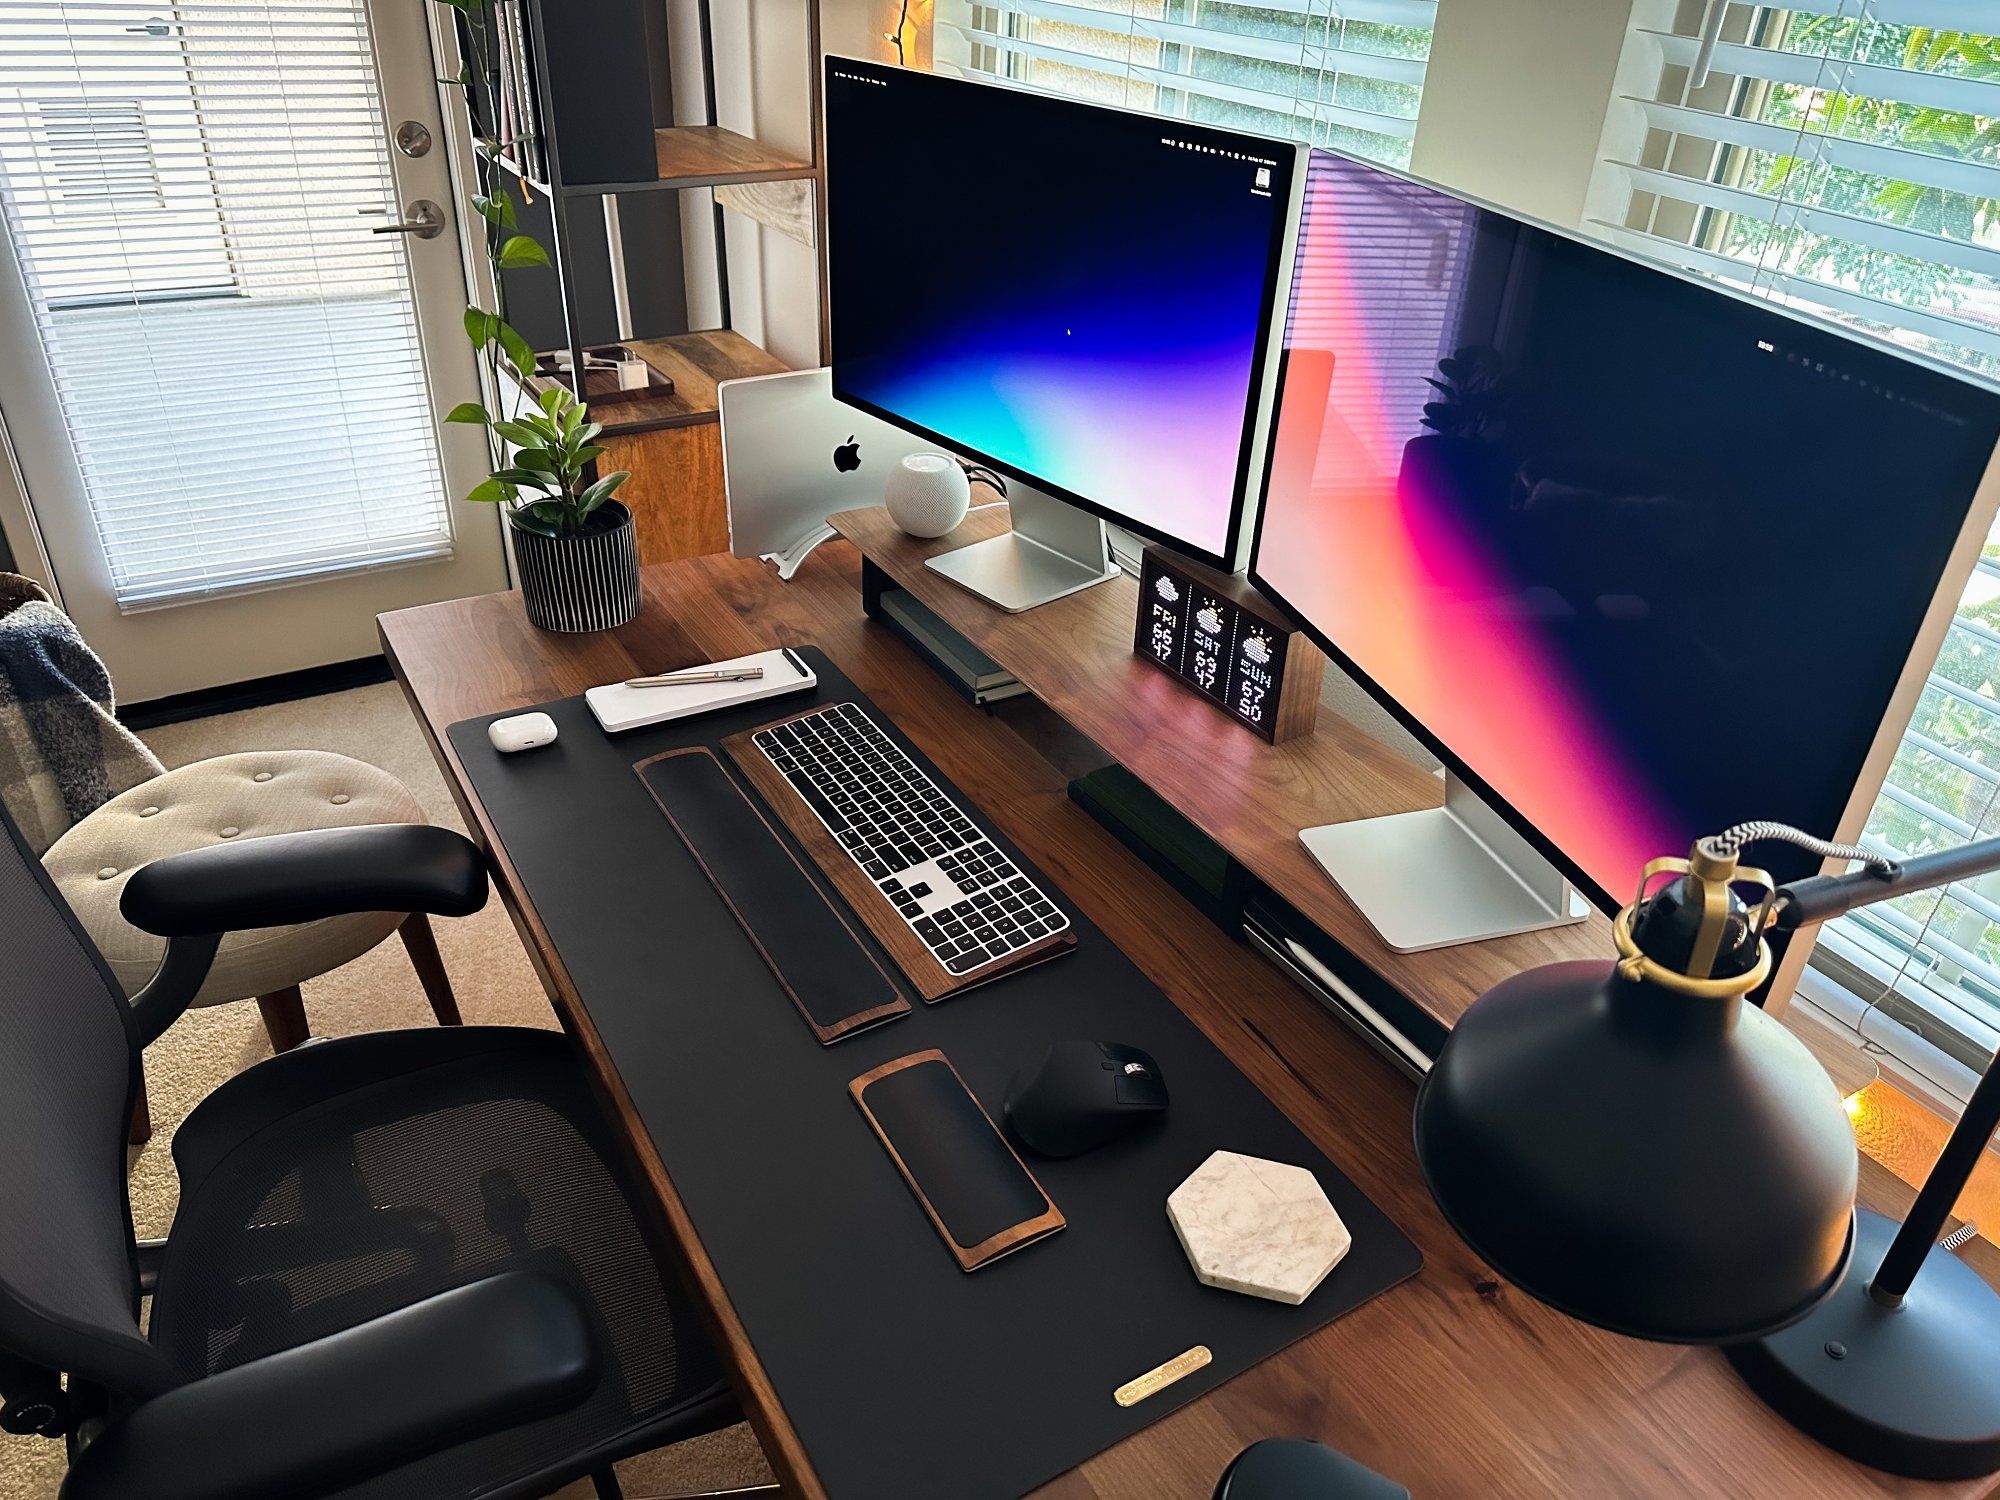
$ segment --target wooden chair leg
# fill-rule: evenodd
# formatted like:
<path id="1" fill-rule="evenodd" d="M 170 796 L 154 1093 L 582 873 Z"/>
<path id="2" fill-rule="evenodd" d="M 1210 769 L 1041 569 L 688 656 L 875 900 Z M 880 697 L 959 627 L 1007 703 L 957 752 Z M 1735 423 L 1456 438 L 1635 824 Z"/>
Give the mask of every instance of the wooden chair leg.
<path id="1" fill-rule="evenodd" d="M 299 987 L 293 986 L 270 994 L 258 996 L 256 1001 L 275 1053 L 283 1053 L 309 1039 L 310 1031 Z"/>
<path id="2" fill-rule="evenodd" d="M 398 931 L 438 1022 L 442 1025 L 461 1025 L 463 1019 L 426 914 L 419 912 L 409 915 Z"/>
<path id="3" fill-rule="evenodd" d="M 142 1146 L 149 1141 L 153 1133 L 147 1085 L 142 1065 L 138 1089 L 129 1123 L 128 1143 L 133 1146 Z"/>

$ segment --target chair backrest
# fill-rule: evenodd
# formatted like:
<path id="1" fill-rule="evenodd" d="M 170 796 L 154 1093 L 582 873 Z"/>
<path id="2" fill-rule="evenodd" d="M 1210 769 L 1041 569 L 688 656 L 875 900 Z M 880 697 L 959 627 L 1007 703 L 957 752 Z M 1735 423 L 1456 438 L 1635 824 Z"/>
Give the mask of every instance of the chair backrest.
<path id="1" fill-rule="evenodd" d="M 135 1246 L 125 1176 L 125 1142 L 138 1079 L 138 1042 L 123 993 L 13 823 L 0 806 L 0 1347 L 20 1359 L 132 1396 L 152 1394 L 176 1383 L 170 1365 L 143 1337 L 138 1326 Z"/>

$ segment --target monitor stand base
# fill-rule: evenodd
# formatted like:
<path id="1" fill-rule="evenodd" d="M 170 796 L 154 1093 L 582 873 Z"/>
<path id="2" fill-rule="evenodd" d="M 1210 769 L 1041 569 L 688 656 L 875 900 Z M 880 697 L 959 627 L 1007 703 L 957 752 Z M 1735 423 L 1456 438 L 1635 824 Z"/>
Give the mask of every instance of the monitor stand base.
<path id="1" fill-rule="evenodd" d="M 1015 482 L 1009 488 L 1012 531 L 932 557 L 925 566 L 1008 612 L 1016 614 L 1108 580 L 1118 574 L 1102 521 L 1070 505 Z"/>
<path id="2" fill-rule="evenodd" d="M 1305 848 L 1363 914 L 1382 941 L 1395 952 L 1415 952 L 1580 922 L 1590 914 L 1590 904 L 1566 877 L 1474 793 L 1447 772 L 1444 807 L 1305 829 L 1299 835 Z"/>

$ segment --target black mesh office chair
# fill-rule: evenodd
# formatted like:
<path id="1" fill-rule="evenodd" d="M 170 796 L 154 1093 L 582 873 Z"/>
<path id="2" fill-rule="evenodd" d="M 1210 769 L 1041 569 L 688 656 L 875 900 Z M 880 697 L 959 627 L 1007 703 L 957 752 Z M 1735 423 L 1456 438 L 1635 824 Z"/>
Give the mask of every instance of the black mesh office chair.
<path id="1" fill-rule="evenodd" d="M 221 932 L 373 909 L 465 915 L 484 904 L 487 884 L 477 851 L 456 833 L 415 824 L 279 836 L 162 859 L 134 876 L 123 905 L 134 924 L 172 939 L 159 977 L 129 1004 L 1 809 L 0 816 L 0 1427 L 69 1439 L 66 1500 L 267 1500 L 274 1496 L 382 1500 L 536 1496 L 630 1454 L 734 1422 L 738 1412 L 676 1280 L 651 1254 L 613 1168 L 613 1143 L 563 1036 L 511 1027 L 397 1031 L 311 1044 L 248 1069 L 203 1100 L 174 1138 L 181 1202 L 168 1240 L 136 1246 L 125 1184 L 125 1134 L 143 1045 L 161 1033 L 196 991 Z M 145 1333 L 137 1315 L 142 1288 L 154 1297 Z"/>

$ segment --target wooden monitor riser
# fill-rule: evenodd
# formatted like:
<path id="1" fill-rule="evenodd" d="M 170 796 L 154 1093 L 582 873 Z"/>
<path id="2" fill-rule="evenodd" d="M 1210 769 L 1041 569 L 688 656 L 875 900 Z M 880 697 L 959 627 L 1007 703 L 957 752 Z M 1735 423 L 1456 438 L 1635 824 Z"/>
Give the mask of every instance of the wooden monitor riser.
<path id="1" fill-rule="evenodd" d="M 1000 532 L 1008 525 L 1005 507 L 971 513 L 949 537 L 924 541 L 899 531 L 881 507 L 843 512 L 829 519 L 873 563 L 1016 677 L 1046 706 L 1129 771 L 1321 930 L 1447 1027 L 1488 987 L 1525 969 L 1558 960 L 1611 958 L 1610 922 L 1598 913 L 1574 926 L 1419 953 L 1396 953 L 1384 944 L 1355 907 L 1322 872 L 1298 840 L 1300 829 L 1440 805 L 1441 783 L 1324 707 L 1313 732 L 1270 745 L 1140 658 L 1132 649 L 1138 585 L 1126 575 L 1019 615 L 1001 611 L 923 566 L 928 557 Z"/>

